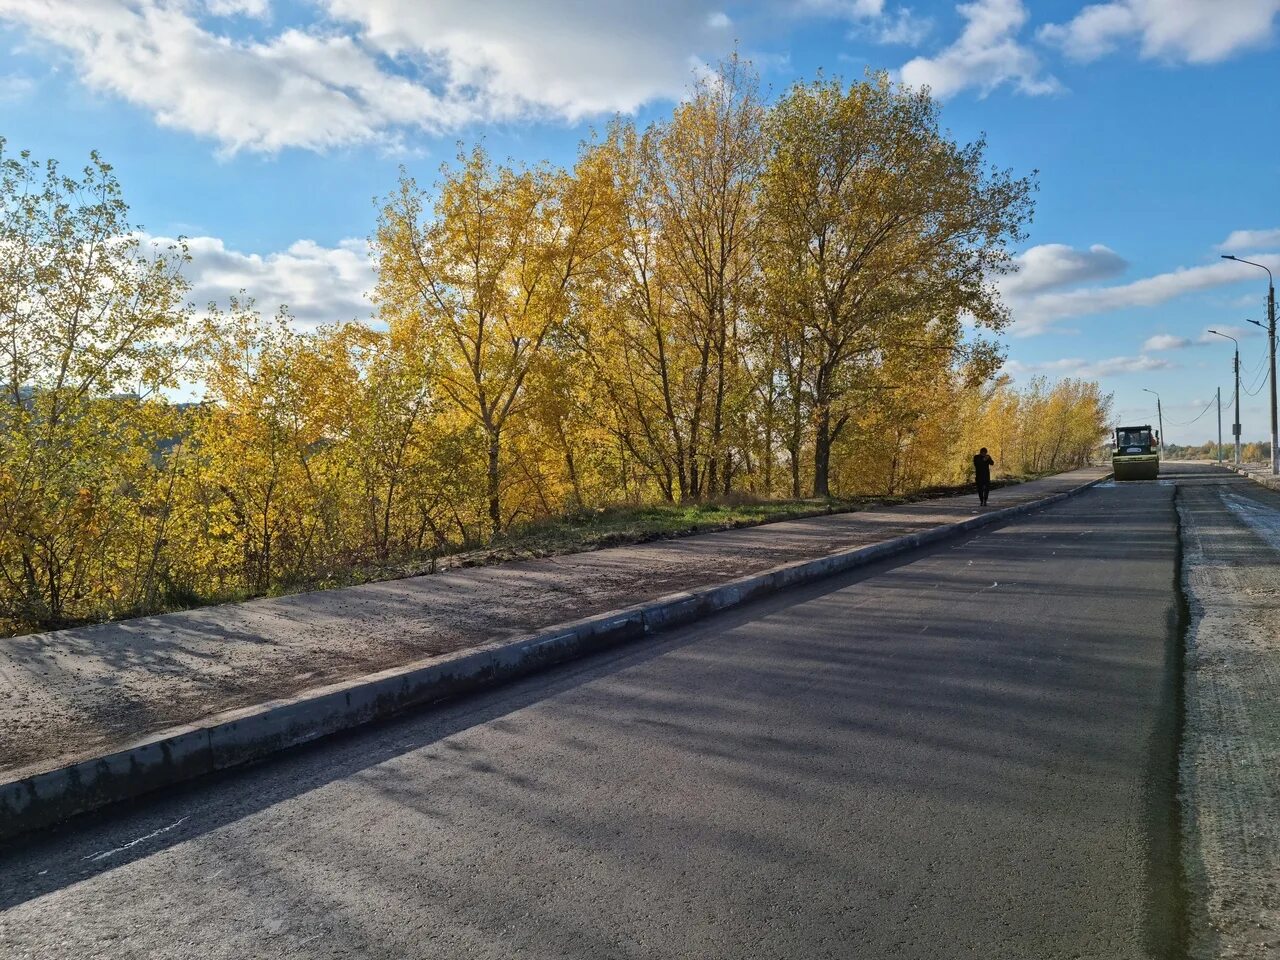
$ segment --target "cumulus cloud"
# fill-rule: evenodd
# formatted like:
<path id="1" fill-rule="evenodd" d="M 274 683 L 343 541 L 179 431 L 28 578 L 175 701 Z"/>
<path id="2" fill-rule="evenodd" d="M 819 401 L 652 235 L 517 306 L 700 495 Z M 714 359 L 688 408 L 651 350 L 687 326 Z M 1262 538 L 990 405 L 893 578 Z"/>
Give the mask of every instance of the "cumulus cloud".
<path id="1" fill-rule="evenodd" d="M 319 148 L 393 138 L 408 128 L 440 133 L 473 122 L 535 118 L 579 119 L 585 116 L 632 110 L 656 98 L 678 96 L 690 77 L 695 55 L 720 53 L 731 40 L 713 3 L 666 0 L 640 5 L 620 0 L 588 4 L 557 0 L 532 5 L 520 0 L 496 0 L 478 5 L 466 0 L 317 0 L 317 20 L 274 32 L 260 23 L 261 37 L 231 30 L 226 18 L 269 14 L 263 0 L 0 0 L 0 20 L 23 26 L 32 37 L 68 54 L 84 83 L 149 110 L 160 123 L 214 139 L 229 150 L 276 151 L 285 147 Z"/>
<path id="2" fill-rule="evenodd" d="M 14 102 L 24 99 L 34 91 L 35 83 L 31 78 L 21 74 L 0 75 L 0 102 Z"/>
<path id="3" fill-rule="evenodd" d="M 802 13 L 841 17 L 847 19 L 866 19 L 880 16 L 884 11 L 884 0 L 799 0 L 796 10 Z"/>
<path id="4" fill-rule="evenodd" d="M 1018 36 L 1029 17 L 1022 0 L 974 0 L 957 8 L 967 23 L 958 39 L 935 56 L 914 58 L 900 68 L 899 77 L 902 82 L 913 87 L 929 86 L 936 95 L 944 98 L 967 88 L 975 88 L 984 96 L 1003 84 L 1010 84 L 1020 92 L 1031 95 L 1040 95 L 1058 92 L 1063 88 L 1055 78 L 1043 72 L 1039 59 L 1034 52 L 1018 41 Z"/>
<path id="5" fill-rule="evenodd" d="M 1069 290 L 1049 290 L 1028 295 L 1015 292 L 1005 295 L 1014 320 L 1012 331 L 1015 336 L 1028 336 L 1043 333 L 1053 328 L 1056 323 L 1066 318 L 1104 313 L 1129 308 L 1155 306 L 1188 294 L 1249 280 L 1253 268 L 1228 261 L 1218 261 L 1206 265 L 1179 269 L 1119 285 L 1087 287 Z M 1280 272 L 1280 255 L 1257 256 L 1257 260 Z"/>
<path id="6" fill-rule="evenodd" d="M 1280 228 L 1257 230 L 1235 230 L 1216 248 L 1222 251 L 1238 253 L 1280 246 Z"/>
<path id="7" fill-rule="evenodd" d="M 190 299 L 200 307 L 212 301 L 225 306 L 229 297 L 246 293 L 254 298 L 262 311 L 271 313 L 284 304 L 301 327 L 310 328 L 323 324 L 368 317 L 371 310 L 367 295 L 374 285 L 374 273 L 365 239 L 346 239 L 334 247 L 326 247 L 309 240 L 298 240 L 285 250 L 261 254 L 229 249 L 220 237 L 199 236 L 186 239 L 192 261 L 183 273 L 192 285 Z M 177 241 L 164 237 L 148 237 L 154 244 L 163 247 Z"/>
<path id="8" fill-rule="evenodd" d="M 1191 340 L 1187 338 L 1168 334 L 1158 334 L 1150 337 L 1143 343 L 1142 351 L 1160 351 L 1182 349 L 1191 345 Z"/>
<path id="9" fill-rule="evenodd" d="M 1193 63 L 1218 62 L 1246 49 L 1262 46 L 1270 41 L 1274 21 L 1280 10 L 1280 0 L 1113 0 L 1086 6 L 1068 23 L 1045 25 L 1039 32 L 1040 39 L 1061 47 L 1068 56 L 1081 61 L 1092 61 L 1112 52 L 1123 42 L 1137 41 L 1143 57 Z"/>
<path id="10" fill-rule="evenodd" d="M 934 25 L 932 18 L 917 16 L 909 7 L 896 10 L 892 15 L 887 15 L 876 22 L 871 32 L 873 38 L 877 43 L 889 45 L 918 46 L 932 33 Z"/>
<path id="11" fill-rule="evenodd" d="M 1166 359 L 1141 355 L 1137 356 L 1119 356 L 1091 362 L 1080 358 L 1071 358 L 1035 363 L 1012 361 L 1006 365 L 1009 372 L 1015 375 L 1051 374 L 1055 376 L 1093 379 L 1109 376 L 1175 368 L 1174 364 Z"/>
<path id="12" fill-rule="evenodd" d="M 1129 265 L 1119 254 L 1104 245 L 1096 244 L 1083 251 L 1064 244 L 1043 244 L 1029 248 L 1015 258 L 1016 273 L 1001 279 L 1000 286 L 1006 294 L 1023 295 L 1088 281 L 1105 279 L 1121 274 Z"/>
<path id="13" fill-rule="evenodd" d="M 918 46 L 932 31 L 934 23 L 931 18 L 918 16 L 908 5 L 889 9 L 883 0 L 800 0 L 789 8 L 793 15 L 832 18 L 848 21 L 851 26 L 848 36 L 852 39 L 868 39 L 876 43 L 889 45 Z"/>
<path id="14" fill-rule="evenodd" d="M 535 5 L 522 0 L 489 0 L 481 5 L 468 0 L 320 0 L 334 21 L 355 26 L 362 40 L 385 55 L 425 65 L 439 63 L 452 91 L 475 90 L 498 115 L 512 117 L 542 111 L 572 120 L 602 112 L 631 111 L 653 98 L 678 96 L 687 83 L 694 58 L 711 47 L 718 51 L 730 38 L 712 21 L 721 4 L 667 0 L 639 4 L 618 0 L 584 4 L 576 0 L 546 0 Z"/>
<path id="15" fill-rule="evenodd" d="M 205 6 L 208 12 L 216 16 L 233 16 L 240 15 L 257 18 L 265 18 L 270 12 L 269 0 L 205 0 Z"/>

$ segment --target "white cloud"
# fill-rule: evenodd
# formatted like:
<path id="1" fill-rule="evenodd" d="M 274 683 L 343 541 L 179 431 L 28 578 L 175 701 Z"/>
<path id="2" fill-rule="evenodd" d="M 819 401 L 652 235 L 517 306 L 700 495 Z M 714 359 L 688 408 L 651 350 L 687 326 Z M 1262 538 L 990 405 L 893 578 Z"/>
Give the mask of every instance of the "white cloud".
<path id="1" fill-rule="evenodd" d="M 1069 23 L 1043 26 L 1039 33 L 1040 39 L 1059 46 L 1073 59 L 1091 61 L 1112 52 L 1124 41 L 1138 40 L 1142 57 L 1193 63 L 1218 62 L 1246 49 L 1263 46 L 1270 41 L 1274 19 L 1280 11 L 1280 0 L 1114 0 L 1086 6 Z"/>
<path id="2" fill-rule="evenodd" d="M 547 113 L 573 120 L 592 114 L 634 110 L 652 99 L 678 96 L 688 83 L 693 57 L 705 53 L 708 45 L 717 53 L 731 38 L 709 22 L 721 5 L 703 0 L 657 0 L 642 4 L 619 0 L 583 3 L 578 0 L 547 0 L 533 5 L 524 0 L 431 0 L 320 0 L 334 21 L 356 26 L 363 41 L 384 55 L 439 69 L 451 92 L 477 91 L 491 113 L 500 117 L 517 117 L 532 113 Z"/>
<path id="3" fill-rule="evenodd" d="M 1236 230 L 1229 234 L 1225 241 L 1218 245 L 1217 249 L 1227 252 L 1243 252 L 1280 246 L 1280 228 L 1259 230 Z"/>
<path id="4" fill-rule="evenodd" d="M 903 7 L 898 9 L 893 15 L 885 15 L 874 28 L 873 37 L 880 44 L 892 45 L 919 46 L 933 30 L 934 22 L 931 18 L 917 16 L 908 8 Z"/>
<path id="5" fill-rule="evenodd" d="M 205 6 L 208 12 L 216 16 L 229 16 L 242 15 L 257 18 L 265 18 L 270 12 L 269 0 L 205 0 Z"/>
<path id="6" fill-rule="evenodd" d="M 852 20 L 868 19 L 882 15 L 884 10 L 884 0 L 801 0 L 797 5 L 798 12 L 827 16 L 839 17 Z"/>
<path id="7" fill-rule="evenodd" d="M 1156 306 L 1187 294 L 1249 280 L 1254 268 L 1224 260 L 1205 265 L 1180 269 L 1119 285 L 1019 295 L 1016 291 L 1005 296 L 1014 320 L 1012 331 L 1015 336 L 1029 336 L 1046 332 L 1062 319 L 1110 312 L 1127 308 Z M 1267 255 L 1256 258 L 1274 271 L 1280 271 L 1280 255 Z"/>
<path id="8" fill-rule="evenodd" d="M 882 0 L 803 0 L 791 9 L 798 14 L 842 19 L 850 22 L 852 28 L 848 34 L 851 39 L 869 39 L 878 44 L 918 46 L 934 28 L 933 18 L 917 16 L 911 7 L 902 6 L 889 11 Z"/>
<path id="9" fill-rule="evenodd" d="M 519 0 L 493 0 L 482 5 L 463 0 L 319 0 L 317 21 L 255 38 L 231 34 L 226 23 L 210 14 L 268 15 L 266 0 L 0 0 L 0 20 L 24 26 L 32 37 L 68 54 L 86 86 L 120 97 L 153 113 L 159 123 L 212 138 L 228 150 L 276 151 L 286 147 L 321 149 L 351 143 L 394 140 L 406 130 L 449 131 L 471 122 L 536 118 L 578 119 L 590 115 L 632 111 L 655 98 L 676 97 L 689 81 L 695 54 L 721 52 L 732 37 L 713 23 L 716 4 L 674 0 L 638 5 L 623 0 L 586 4 L 571 0 L 551 0 L 535 5 Z"/>
<path id="10" fill-rule="evenodd" d="M 21 74 L 0 75 L 0 102 L 15 102 L 24 99 L 34 91 L 35 83 L 31 78 Z"/>
<path id="11" fill-rule="evenodd" d="M 245 293 L 254 298 L 262 311 L 271 313 L 284 304 L 302 327 L 369 317 L 372 309 L 366 295 L 374 284 L 374 272 L 365 239 L 346 239 L 334 247 L 325 247 L 308 240 L 298 240 L 285 250 L 262 255 L 229 249 L 219 237 L 199 236 L 186 239 L 192 261 L 183 273 L 192 284 L 191 299 L 200 308 L 212 301 L 225 306 L 228 297 Z M 172 238 L 150 237 L 150 241 L 162 247 L 175 242 Z"/>
<path id="12" fill-rule="evenodd" d="M 1142 351 L 1158 351 L 1183 349 L 1191 345 L 1191 341 L 1187 338 L 1168 334 L 1158 334 L 1150 337 L 1143 343 Z"/>
<path id="13" fill-rule="evenodd" d="M 1119 275 L 1128 267 L 1127 262 L 1113 250 L 1101 244 L 1092 245 L 1088 250 L 1079 250 L 1064 244 L 1043 244 L 1029 248 L 1014 259 L 1017 272 L 1000 280 L 1001 289 L 1008 294 L 1023 295 L 1092 280 L 1100 280 Z"/>
<path id="14" fill-rule="evenodd" d="M 1056 376 L 1092 379 L 1115 375 L 1175 368 L 1175 364 L 1165 359 L 1141 355 L 1137 356 L 1120 356 L 1091 362 L 1080 358 L 1070 358 L 1037 363 L 1024 363 L 1014 360 L 1007 364 L 1008 371 L 1015 375 L 1051 374 Z"/>
<path id="15" fill-rule="evenodd" d="M 1063 88 L 1055 78 L 1043 73 L 1038 57 L 1016 39 L 1029 17 L 1021 0 L 974 0 L 957 8 L 966 22 L 960 37 L 934 57 L 917 57 L 904 64 L 899 71 L 899 78 L 904 84 L 914 87 L 929 86 L 935 95 L 944 98 L 967 88 L 977 88 L 983 96 L 1004 84 L 1011 84 L 1023 94 L 1038 95 L 1058 92 Z"/>

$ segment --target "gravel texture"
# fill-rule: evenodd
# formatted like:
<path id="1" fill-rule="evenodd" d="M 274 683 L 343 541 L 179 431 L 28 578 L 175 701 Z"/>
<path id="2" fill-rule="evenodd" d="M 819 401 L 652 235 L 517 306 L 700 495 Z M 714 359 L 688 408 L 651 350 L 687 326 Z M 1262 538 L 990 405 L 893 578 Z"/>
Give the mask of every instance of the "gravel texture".
<path id="1" fill-rule="evenodd" d="M 1179 484 L 1178 501 L 1183 543 L 1183 580 L 1191 615 L 1187 642 L 1185 727 L 1182 756 L 1182 804 L 1191 906 L 1190 956 L 1196 960 L 1223 958 L 1280 958 L 1280 495 L 1225 472 L 1212 484 Z"/>

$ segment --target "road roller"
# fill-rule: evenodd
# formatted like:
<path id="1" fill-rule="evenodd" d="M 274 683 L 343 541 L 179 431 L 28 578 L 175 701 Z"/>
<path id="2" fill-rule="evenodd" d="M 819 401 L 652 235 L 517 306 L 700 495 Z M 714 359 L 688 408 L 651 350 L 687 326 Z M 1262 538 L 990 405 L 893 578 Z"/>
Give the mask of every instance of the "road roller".
<path id="1" fill-rule="evenodd" d="M 1114 447 L 1112 457 L 1113 470 L 1116 481 L 1155 480 L 1159 473 L 1159 439 L 1150 425 L 1116 427 L 1114 434 Z"/>

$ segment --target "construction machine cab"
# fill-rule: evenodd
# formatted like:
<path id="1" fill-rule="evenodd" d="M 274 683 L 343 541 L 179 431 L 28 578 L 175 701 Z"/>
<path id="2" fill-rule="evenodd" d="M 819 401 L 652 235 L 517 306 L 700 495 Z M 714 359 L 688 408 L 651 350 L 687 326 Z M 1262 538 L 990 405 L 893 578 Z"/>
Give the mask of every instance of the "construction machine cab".
<path id="1" fill-rule="evenodd" d="M 1117 481 L 1157 479 L 1159 470 L 1159 438 L 1149 425 L 1116 427 L 1114 435 L 1114 446 L 1112 456 L 1113 470 Z"/>

